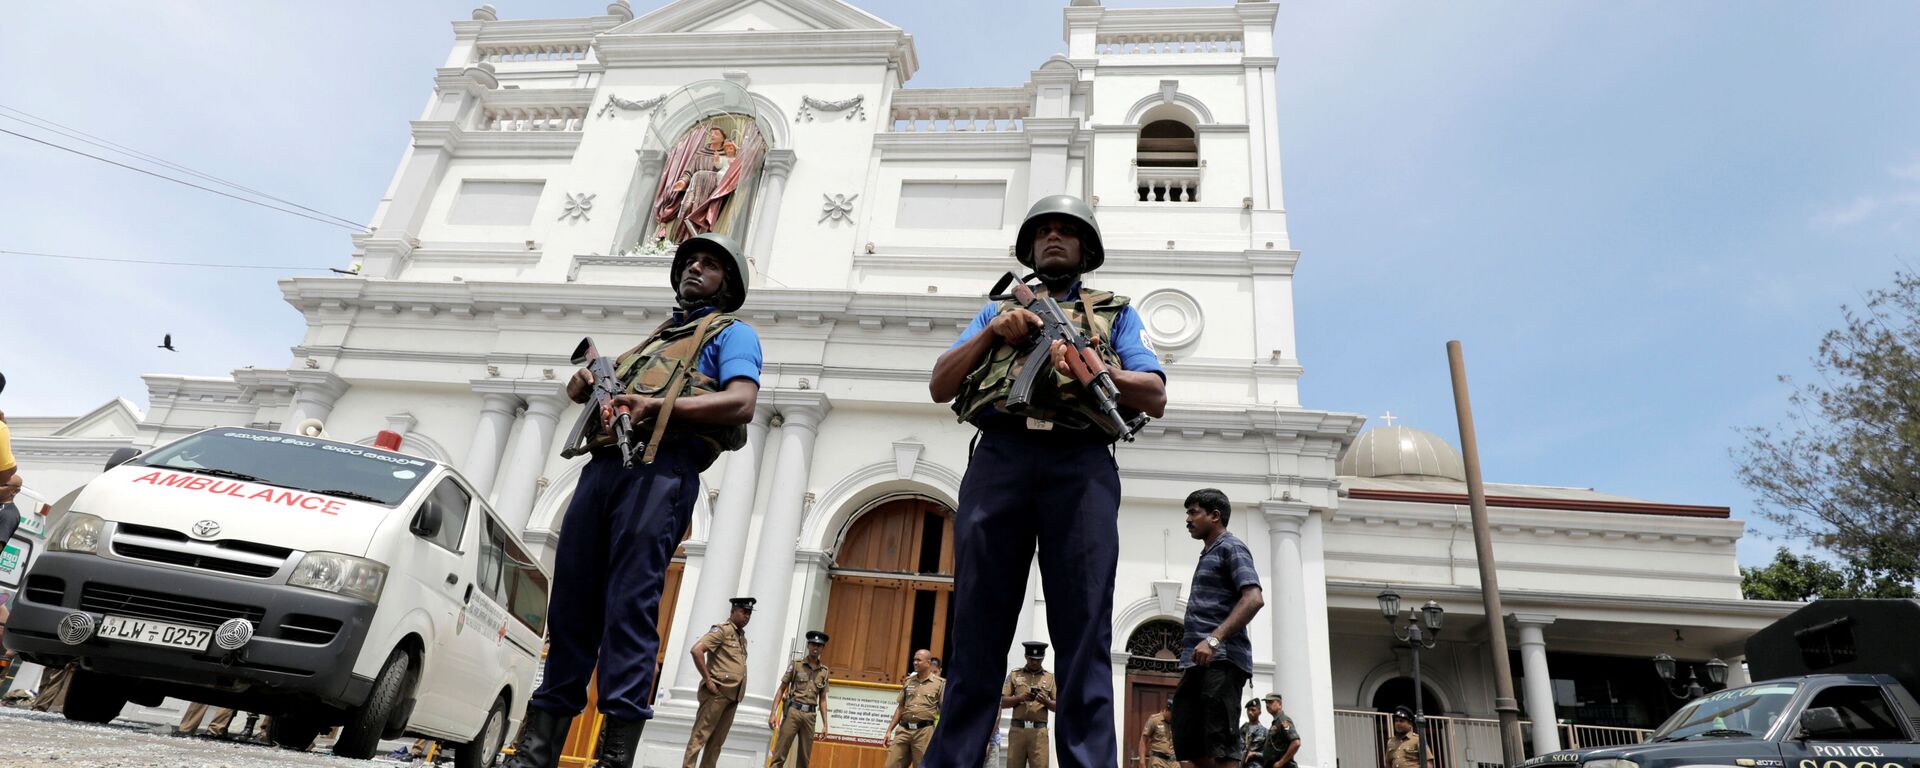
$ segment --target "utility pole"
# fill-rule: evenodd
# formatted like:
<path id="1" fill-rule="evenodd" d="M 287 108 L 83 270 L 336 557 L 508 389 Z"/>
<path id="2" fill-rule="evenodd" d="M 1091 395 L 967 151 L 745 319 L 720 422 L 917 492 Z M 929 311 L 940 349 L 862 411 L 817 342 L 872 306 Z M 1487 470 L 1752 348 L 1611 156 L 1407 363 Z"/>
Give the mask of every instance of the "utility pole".
<path id="1" fill-rule="evenodd" d="M 1519 721 L 1519 709 L 1514 690 L 1495 560 L 1490 537 L 1485 497 L 1467 383 L 1462 344 L 1452 339 L 1447 346 L 1464 462 L 1484 611 L 1487 624 L 1495 689 L 1494 707 L 1498 715 L 1504 765 L 1512 768 L 1526 760 Z"/>

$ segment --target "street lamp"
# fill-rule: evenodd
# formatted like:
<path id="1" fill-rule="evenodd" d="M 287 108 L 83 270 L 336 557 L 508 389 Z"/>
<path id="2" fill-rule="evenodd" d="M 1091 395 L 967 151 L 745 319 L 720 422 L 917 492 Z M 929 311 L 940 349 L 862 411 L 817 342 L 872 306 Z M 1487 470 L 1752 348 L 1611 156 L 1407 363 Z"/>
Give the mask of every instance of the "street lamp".
<path id="1" fill-rule="evenodd" d="M 1420 650 L 1434 648 L 1444 620 L 1444 610 L 1437 602 L 1430 600 L 1417 610 L 1408 609 L 1404 626 L 1399 625 L 1399 606 L 1400 596 L 1389 588 L 1382 591 L 1377 597 L 1382 616 L 1389 624 L 1391 632 L 1396 639 L 1411 649 L 1413 658 L 1414 718 L 1415 731 L 1422 737 L 1416 750 L 1419 768 L 1427 768 L 1427 752 L 1423 694 L 1423 686 L 1421 681 Z"/>
<path id="2" fill-rule="evenodd" d="M 1677 669 L 1677 661 L 1665 652 L 1659 654 L 1652 660 L 1657 674 L 1667 686 L 1669 694 L 1683 700 L 1690 700 L 1704 695 L 1707 691 L 1699 682 L 1696 669 L 1692 665 L 1688 667 L 1686 684 L 1677 690 L 1675 685 Z M 1728 664 L 1716 657 L 1703 664 L 1707 672 L 1708 684 L 1716 690 L 1724 687 L 1727 676 Z"/>

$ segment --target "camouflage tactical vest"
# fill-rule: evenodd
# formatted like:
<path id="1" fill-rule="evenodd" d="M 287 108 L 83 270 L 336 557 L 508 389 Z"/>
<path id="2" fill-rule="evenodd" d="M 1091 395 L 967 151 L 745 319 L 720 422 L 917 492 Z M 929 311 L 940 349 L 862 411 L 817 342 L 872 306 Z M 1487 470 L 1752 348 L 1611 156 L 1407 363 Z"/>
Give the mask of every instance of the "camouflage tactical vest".
<path id="1" fill-rule="evenodd" d="M 962 382 L 960 394 L 953 401 L 953 409 L 961 422 L 978 424 L 977 420 L 997 409 L 1005 413 L 1005 401 L 1024 364 L 1028 351 L 997 342 L 986 357 Z M 1015 416 L 1052 421 L 1055 429 L 1090 430 L 1117 440 L 1120 435 L 1104 414 L 1088 401 L 1085 388 L 1070 376 L 1053 371 L 1036 382 L 1033 404 Z M 1071 320 L 1096 348 L 1101 359 L 1113 370 L 1124 369 L 1111 343 L 1112 327 L 1119 313 L 1129 302 L 1129 298 L 1108 292 L 1088 289 L 1082 286 L 1078 300 L 1060 303 Z M 1000 303 L 998 313 L 1004 313 L 1019 306 L 1009 299 Z M 1046 295 L 1043 286 L 1036 293 Z"/>
<path id="2" fill-rule="evenodd" d="M 619 380 L 626 383 L 626 393 L 665 398 L 669 386 L 683 367 L 679 397 L 690 397 L 714 393 L 722 388 L 721 383 L 699 371 L 698 362 L 702 349 L 737 319 L 732 315 L 718 314 L 699 337 L 694 336 L 704 317 L 676 326 L 662 326 L 645 341 L 616 358 L 615 373 Z M 710 465 L 721 453 L 739 449 L 746 444 L 747 429 L 744 425 L 725 426 L 670 421 L 667 436 L 691 437 L 708 449 L 700 464 L 701 470 Z M 653 433 L 654 421 L 650 419 L 634 427 L 636 439 L 645 439 Z"/>

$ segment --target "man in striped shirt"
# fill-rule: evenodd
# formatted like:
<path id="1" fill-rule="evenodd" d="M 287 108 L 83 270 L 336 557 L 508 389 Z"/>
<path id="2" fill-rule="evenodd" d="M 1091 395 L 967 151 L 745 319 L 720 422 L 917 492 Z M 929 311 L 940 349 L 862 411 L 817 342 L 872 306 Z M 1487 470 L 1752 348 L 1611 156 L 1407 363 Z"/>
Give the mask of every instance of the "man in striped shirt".
<path id="1" fill-rule="evenodd" d="M 1199 768 L 1239 765 L 1245 753 L 1236 726 L 1240 689 L 1246 686 L 1252 673 L 1251 644 L 1244 627 L 1265 604 L 1254 561 L 1246 544 L 1226 530 L 1232 512 L 1224 492 L 1208 488 L 1192 492 L 1185 501 L 1187 527 L 1192 537 L 1205 543 L 1193 576 L 1185 620 L 1185 634 L 1180 662 L 1183 673 L 1174 697 L 1173 735 L 1176 757 Z"/>

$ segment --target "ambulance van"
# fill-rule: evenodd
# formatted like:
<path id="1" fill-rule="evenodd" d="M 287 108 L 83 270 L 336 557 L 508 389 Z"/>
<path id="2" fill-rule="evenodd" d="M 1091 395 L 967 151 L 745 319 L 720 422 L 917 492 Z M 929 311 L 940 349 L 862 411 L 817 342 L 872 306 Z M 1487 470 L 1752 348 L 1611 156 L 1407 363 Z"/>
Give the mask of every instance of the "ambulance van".
<path id="1" fill-rule="evenodd" d="M 211 428 L 133 457 L 86 484 L 52 527 L 20 587 L 4 637 L 6 647 L 51 668 L 78 661 L 63 706 L 68 719 L 104 724 L 130 701 L 152 706 L 167 696 L 272 715 L 270 735 L 278 745 L 304 750 L 327 728 L 342 726 L 334 751 L 343 757 L 370 758 L 381 739 L 423 735 L 451 745 L 462 768 L 495 765 L 504 741 L 522 718 L 539 666 L 550 575 L 459 474 L 443 464 L 407 454 L 309 436 L 242 428 Z"/>

